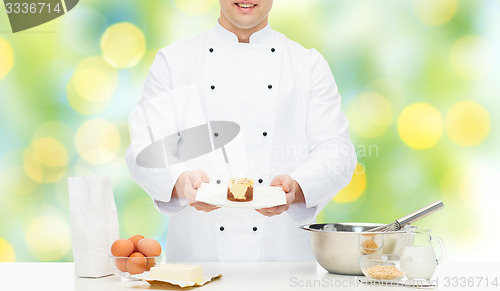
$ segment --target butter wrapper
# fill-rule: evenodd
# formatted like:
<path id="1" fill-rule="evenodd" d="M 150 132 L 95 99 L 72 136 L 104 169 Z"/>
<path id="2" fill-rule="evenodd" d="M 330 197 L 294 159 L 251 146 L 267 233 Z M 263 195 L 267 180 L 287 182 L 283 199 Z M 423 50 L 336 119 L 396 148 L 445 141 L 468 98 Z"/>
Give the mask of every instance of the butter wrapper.
<path id="1" fill-rule="evenodd" d="M 145 281 L 154 286 L 177 286 L 182 288 L 189 287 L 200 287 L 214 280 L 222 277 L 222 274 L 215 275 L 211 276 L 204 275 L 202 281 L 198 282 L 179 281 L 175 280 L 167 280 L 154 278 L 150 278 L 148 274 L 140 274 L 138 275 L 133 275 L 132 277 L 136 279 L 140 279 Z"/>

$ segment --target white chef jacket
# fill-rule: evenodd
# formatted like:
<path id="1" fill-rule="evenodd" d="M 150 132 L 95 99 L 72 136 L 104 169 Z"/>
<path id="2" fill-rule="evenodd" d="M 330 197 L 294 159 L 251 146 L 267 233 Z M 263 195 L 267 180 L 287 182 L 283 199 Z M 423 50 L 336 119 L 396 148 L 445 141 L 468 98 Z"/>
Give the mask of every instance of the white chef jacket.
<path id="1" fill-rule="evenodd" d="M 164 119 L 149 122 L 149 133 L 144 121 L 151 113 L 132 113 L 130 119 L 131 142 L 126 157 L 131 176 L 151 197 L 160 211 L 170 216 L 165 253 L 168 261 L 300 261 L 313 259 L 307 232 L 299 229 L 299 225 L 314 222 L 316 216 L 335 195 L 350 182 L 357 159 L 348 132 L 348 122 L 341 109 L 341 99 L 328 63 L 316 49 L 306 49 L 267 26 L 251 35 L 249 43 L 239 43 L 236 35 L 217 24 L 215 28 L 188 40 L 175 42 L 159 51 L 152 65 L 143 88 L 138 108 L 152 100 L 160 100 L 164 107 L 155 111 Z M 266 217 L 251 209 L 222 208 L 208 213 L 196 210 L 184 201 L 171 198 L 172 188 L 183 170 L 201 169 L 207 172 L 211 183 L 227 183 L 230 175 L 255 179 L 255 187 L 268 186 L 275 175 L 288 174 L 302 187 L 306 203 L 292 205 L 287 212 L 271 217 Z M 225 146 L 231 169 L 229 173 L 220 149 L 185 162 L 160 169 L 143 168 L 137 164 L 136 157 L 151 141 L 151 135 L 161 138 L 170 134 L 199 125 L 212 120 L 225 120 L 235 122 L 240 126 L 240 134 Z M 183 94 L 170 94 L 179 91 L 189 93 Z"/>

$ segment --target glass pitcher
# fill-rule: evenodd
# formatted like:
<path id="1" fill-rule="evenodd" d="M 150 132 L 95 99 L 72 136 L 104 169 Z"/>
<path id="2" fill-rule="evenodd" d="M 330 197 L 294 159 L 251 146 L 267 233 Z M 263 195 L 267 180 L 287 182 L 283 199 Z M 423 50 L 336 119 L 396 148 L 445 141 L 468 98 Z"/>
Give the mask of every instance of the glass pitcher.
<path id="1" fill-rule="evenodd" d="M 418 279 L 430 280 L 434 273 L 437 265 L 441 263 L 444 259 L 446 254 L 446 249 L 443 240 L 439 237 L 431 235 L 431 229 L 420 228 L 411 226 L 410 227 L 404 227 L 408 234 L 408 243 L 403 250 L 402 255 L 411 257 L 412 259 L 406 267 L 407 271 L 406 277 L 411 280 Z M 438 259 L 436 256 L 435 249 L 435 245 L 438 245 L 440 250 L 440 255 Z"/>

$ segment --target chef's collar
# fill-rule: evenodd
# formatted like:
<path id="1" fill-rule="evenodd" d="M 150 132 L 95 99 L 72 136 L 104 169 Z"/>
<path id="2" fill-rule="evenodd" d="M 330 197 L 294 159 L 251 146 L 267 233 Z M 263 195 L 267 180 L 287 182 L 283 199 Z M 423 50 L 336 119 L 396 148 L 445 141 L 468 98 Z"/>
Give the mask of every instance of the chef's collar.
<path id="1" fill-rule="evenodd" d="M 265 43 L 270 41 L 272 31 L 269 24 L 269 22 L 264 28 L 260 30 L 255 32 L 250 36 L 249 41 L 250 44 L 255 43 Z M 222 40 L 235 43 L 239 43 L 239 41 L 237 35 L 232 32 L 221 26 L 219 22 L 217 22 L 217 24 L 215 28 L 216 35 L 219 36 Z"/>

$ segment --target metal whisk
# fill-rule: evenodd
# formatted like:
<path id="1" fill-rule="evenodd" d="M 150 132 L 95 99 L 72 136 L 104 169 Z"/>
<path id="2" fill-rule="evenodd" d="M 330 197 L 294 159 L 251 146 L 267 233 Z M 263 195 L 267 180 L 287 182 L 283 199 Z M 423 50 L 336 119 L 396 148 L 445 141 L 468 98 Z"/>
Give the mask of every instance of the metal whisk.
<path id="1" fill-rule="evenodd" d="M 405 216 L 396 220 L 392 223 L 369 229 L 365 232 L 386 232 L 397 231 L 406 225 L 407 225 L 423 218 L 445 207 L 442 201 L 439 200 L 427 206 Z"/>

